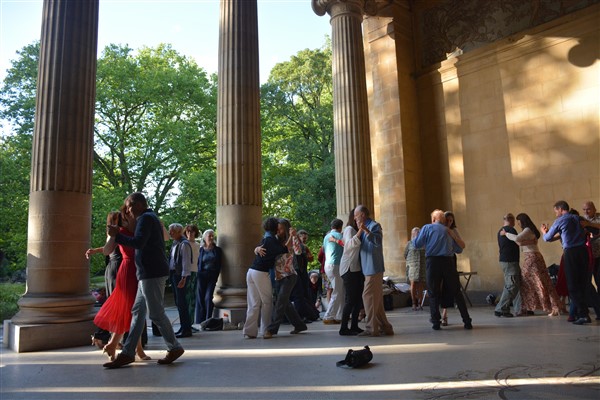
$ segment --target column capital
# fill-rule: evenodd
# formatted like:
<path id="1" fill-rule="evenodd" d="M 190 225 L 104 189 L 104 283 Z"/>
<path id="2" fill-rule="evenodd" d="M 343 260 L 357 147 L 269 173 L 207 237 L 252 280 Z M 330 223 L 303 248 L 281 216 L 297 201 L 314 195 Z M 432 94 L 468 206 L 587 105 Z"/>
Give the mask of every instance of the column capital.
<path id="1" fill-rule="evenodd" d="M 311 4 L 314 12 L 321 17 L 327 13 L 332 17 L 346 13 L 353 13 L 361 16 L 365 15 L 369 15 L 373 16 L 377 14 L 378 10 L 391 4 L 394 0 L 312 0 Z"/>

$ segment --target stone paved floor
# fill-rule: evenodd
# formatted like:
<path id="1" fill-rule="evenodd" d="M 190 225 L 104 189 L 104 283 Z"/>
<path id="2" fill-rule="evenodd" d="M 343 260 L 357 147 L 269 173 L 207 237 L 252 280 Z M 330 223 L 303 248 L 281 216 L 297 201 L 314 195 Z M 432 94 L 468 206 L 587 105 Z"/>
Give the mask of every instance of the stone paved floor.
<path id="1" fill-rule="evenodd" d="M 106 360 L 98 349 L 91 346 L 33 353 L 16 353 L 2 348 L 0 367 L 0 399 L 178 399 L 511 399 L 600 399 L 600 320 L 580 327 L 565 321 L 565 316 L 551 318 L 544 315 L 508 319 L 494 317 L 490 306 L 471 308 L 474 326 L 472 331 L 464 330 L 455 309 L 449 313 L 450 326 L 435 332 L 429 327 L 427 311 L 415 312 L 407 308 L 397 309 L 388 313 L 397 335 L 375 338 L 338 336 L 338 327 L 317 322 L 309 325 L 309 331 L 299 335 L 289 335 L 290 326 L 284 325 L 275 339 L 244 340 L 240 331 L 203 332 L 182 340 L 186 353 L 175 364 L 160 367 L 155 361 L 139 362 L 117 370 L 104 370 L 101 365 Z M 369 344 L 374 354 L 374 360 L 364 369 L 337 368 L 335 362 L 344 358 L 348 348 L 357 349 Z M 165 354 L 162 339 L 151 336 L 146 350 L 155 360 Z M 169 314 L 174 319 L 175 311 L 170 307 Z"/>

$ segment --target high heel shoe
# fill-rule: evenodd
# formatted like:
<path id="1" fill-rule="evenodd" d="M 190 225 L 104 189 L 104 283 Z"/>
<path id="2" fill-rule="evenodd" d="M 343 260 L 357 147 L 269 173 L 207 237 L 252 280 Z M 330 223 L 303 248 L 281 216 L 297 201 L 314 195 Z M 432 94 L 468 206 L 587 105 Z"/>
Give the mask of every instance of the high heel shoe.
<path id="1" fill-rule="evenodd" d="M 144 353 L 142 354 L 136 354 L 139 359 L 143 361 L 147 361 L 151 360 L 151 357 L 147 355 Z"/>
<path id="2" fill-rule="evenodd" d="M 551 317 L 559 316 L 562 313 L 557 309 L 554 309 L 547 315 Z"/>
<path id="3" fill-rule="evenodd" d="M 108 345 L 105 345 L 103 348 L 103 354 L 106 354 L 111 361 L 114 361 L 116 357 L 116 348 L 114 348 Z"/>
<path id="4" fill-rule="evenodd" d="M 448 321 L 447 317 L 443 317 L 442 320 L 441 325 L 444 326 L 448 326 Z"/>

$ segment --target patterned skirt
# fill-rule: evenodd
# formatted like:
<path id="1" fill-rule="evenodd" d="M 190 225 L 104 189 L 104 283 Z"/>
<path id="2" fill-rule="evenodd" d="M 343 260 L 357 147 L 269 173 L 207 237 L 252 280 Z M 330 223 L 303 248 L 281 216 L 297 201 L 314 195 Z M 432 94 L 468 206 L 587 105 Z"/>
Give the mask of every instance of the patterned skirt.
<path id="1" fill-rule="evenodd" d="M 538 252 L 527 252 L 522 254 L 524 255 L 524 262 L 521 268 L 521 285 L 520 289 L 522 300 L 522 310 L 543 310 L 548 313 L 554 309 L 562 309 L 560 300 L 556 290 L 550 278 L 543 256 Z"/>

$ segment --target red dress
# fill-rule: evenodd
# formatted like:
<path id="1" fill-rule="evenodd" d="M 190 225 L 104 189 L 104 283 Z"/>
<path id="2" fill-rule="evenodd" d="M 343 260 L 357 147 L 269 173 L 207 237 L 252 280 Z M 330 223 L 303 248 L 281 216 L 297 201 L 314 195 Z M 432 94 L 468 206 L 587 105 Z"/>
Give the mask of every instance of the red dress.
<path id="1" fill-rule="evenodd" d="M 123 258 L 117 274 L 115 287 L 112 293 L 101 307 L 94 320 L 95 325 L 103 329 L 113 333 L 122 334 L 129 331 L 132 316 L 131 313 L 132 306 L 137 293 L 138 283 L 136 275 L 136 268 L 134 259 L 135 249 L 131 247 L 123 246 L 119 245 Z M 119 233 L 129 236 L 133 236 L 131 232 L 121 228 Z"/>

